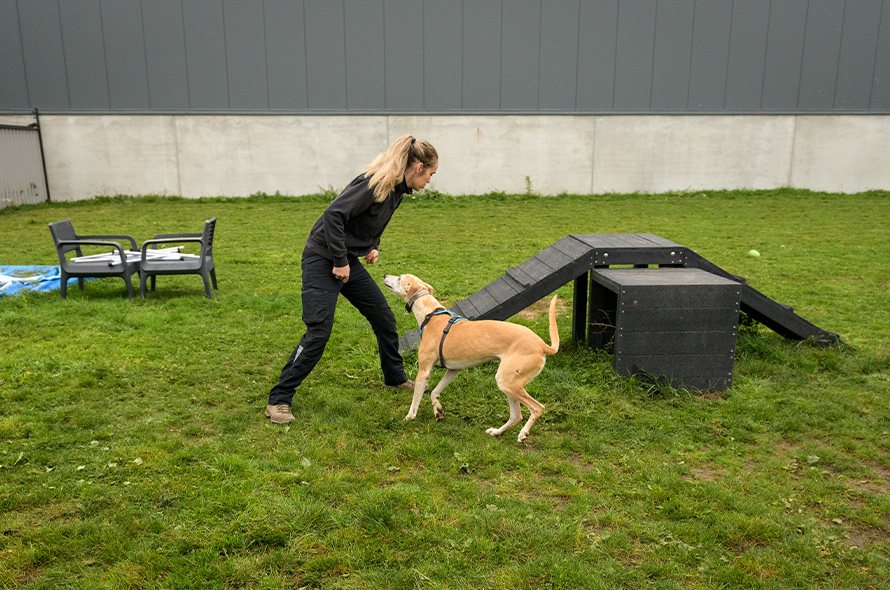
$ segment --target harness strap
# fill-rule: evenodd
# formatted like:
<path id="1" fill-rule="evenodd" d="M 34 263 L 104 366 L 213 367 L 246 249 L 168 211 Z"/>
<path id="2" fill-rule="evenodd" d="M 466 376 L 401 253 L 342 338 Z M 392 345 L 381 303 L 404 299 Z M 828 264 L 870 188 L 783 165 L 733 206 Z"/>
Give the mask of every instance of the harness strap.
<path id="1" fill-rule="evenodd" d="M 443 355 L 443 347 L 445 339 L 453 324 L 459 321 L 469 321 L 468 318 L 460 316 L 450 311 L 440 307 L 427 315 L 421 324 L 420 329 L 422 338 L 423 331 L 427 324 L 433 316 L 445 314 L 451 316 L 448 322 L 443 330 L 441 339 L 439 345 L 439 363 L 442 368 L 448 368 L 446 367 Z"/>

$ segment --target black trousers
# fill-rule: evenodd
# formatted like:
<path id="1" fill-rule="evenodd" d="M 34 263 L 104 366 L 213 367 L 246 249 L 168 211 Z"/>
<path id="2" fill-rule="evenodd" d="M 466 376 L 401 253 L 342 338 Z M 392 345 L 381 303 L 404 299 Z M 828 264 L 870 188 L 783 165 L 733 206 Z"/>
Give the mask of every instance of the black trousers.
<path id="1" fill-rule="evenodd" d="M 310 373 L 320 359 L 331 334 L 338 297 L 341 293 L 369 321 L 377 339 L 384 381 L 385 385 L 399 385 L 407 380 L 402 358 L 398 352 L 398 335 L 394 315 L 382 292 L 362 263 L 355 257 L 349 257 L 350 277 L 346 284 L 332 275 L 333 262 L 315 254 L 304 252 L 301 264 L 302 274 L 302 317 L 306 330 L 281 372 L 279 382 L 270 391 L 268 405 L 291 404 L 296 389 Z"/>

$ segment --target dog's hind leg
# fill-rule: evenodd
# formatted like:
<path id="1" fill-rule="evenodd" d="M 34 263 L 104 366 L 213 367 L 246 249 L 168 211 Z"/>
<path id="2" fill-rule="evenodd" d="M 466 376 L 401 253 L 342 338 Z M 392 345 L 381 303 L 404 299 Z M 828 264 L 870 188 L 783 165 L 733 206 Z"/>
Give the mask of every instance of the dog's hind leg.
<path id="1" fill-rule="evenodd" d="M 519 402 L 508 393 L 506 394 L 510 409 L 510 416 L 507 422 L 499 428 L 490 428 L 485 431 L 492 436 L 498 436 L 519 422 L 522 418 L 521 410 Z"/>
<path id="2" fill-rule="evenodd" d="M 444 389 L 462 370 L 451 369 L 447 369 L 445 374 L 431 393 L 430 396 L 435 417 L 438 422 L 444 419 L 444 411 L 439 401 L 439 395 Z"/>
<path id="3" fill-rule="evenodd" d="M 496 375 L 496 381 L 500 389 L 507 395 L 510 406 L 510 418 L 500 429 L 488 429 L 489 434 L 496 436 L 518 423 L 522 418 L 520 402 L 530 409 L 530 416 L 518 435 L 517 441 L 521 442 L 527 437 L 531 428 L 544 411 L 545 406 L 530 396 L 525 390 L 525 385 L 537 375 L 543 365 L 528 367 L 524 370 L 502 363 Z"/>

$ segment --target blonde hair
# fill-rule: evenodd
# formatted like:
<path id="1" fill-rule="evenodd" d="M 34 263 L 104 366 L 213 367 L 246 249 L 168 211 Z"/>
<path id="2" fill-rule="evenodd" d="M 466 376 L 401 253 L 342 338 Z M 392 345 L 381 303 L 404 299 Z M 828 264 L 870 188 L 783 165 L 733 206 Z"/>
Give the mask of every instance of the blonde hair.
<path id="1" fill-rule="evenodd" d="M 375 202 L 382 202 L 404 178 L 407 167 L 416 162 L 421 162 L 424 168 L 434 165 L 438 160 L 437 150 L 428 142 L 423 140 L 416 140 L 412 135 L 405 135 L 392 143 L 386 151 L 378 155 L 374 161 L 364 170 L 364 174 L 369 178 L 369 186 L 373 191 Z"/>

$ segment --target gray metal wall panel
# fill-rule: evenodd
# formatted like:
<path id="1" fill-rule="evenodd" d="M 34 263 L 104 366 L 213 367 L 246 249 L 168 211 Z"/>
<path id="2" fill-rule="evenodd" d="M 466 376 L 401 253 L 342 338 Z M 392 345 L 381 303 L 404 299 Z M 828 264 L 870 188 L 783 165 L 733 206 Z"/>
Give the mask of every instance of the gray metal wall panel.
<path id="1" fill-rule="evenodd" d="M 188 77 L 189 103 L 191 107 L 200 110 L 228 109 L 230 107 L 228 93 L 228 79 L 226 61 L 226 44 L 222 0 L 183 0 L 183 15 Z"/>
<path id="2" fill-rule="evenodd" d="M 386 105 L 384 38 L 386 34 L 384 18 L 383 0 L 347 0 L 345 8 L 347 104 L 348 109 L 371 110 L 384 110 Z"/>
<path id="3" fill-rule="evenodd" d="M 7 109 L 11 110 L 28 104 L 27 84 L 21 38 L 19 31 L 18 9 L 14 0 L 0 0 L 0 57 L 0 80 L 4 80 L 0 87 L 0 111 Z"/>
<path id="4" fill-rule="evenodd" d="M 266 64 L 270 108 L 284 110 L 304 110 L 308 108 L 308 97 L 304 16 L 303 0 L 265 0 Z"/>
<path id="5" fill-rule="evenodd" d="M 346 87 L 344 5 L 343 0 L 305 0 L 305 27 L 306 31 L 308 100 L 308 109 L 334 110 L 341 109 L 346 111 Z"/>
<path id="6" fill-rule="evenodd" d="M 805 34 L 807 6 L 807 0 L 779 0 L 771 4 L 766 58 L 764 73 L 764 85 L 761 106 L 764 111 L 793 111 L 797 109 L 801 66 Z"/>
<path id="7" fill-rule="evenodd" d="M 241 109 L 269 109 L 269 97 L 266 67 L 266 52 L 264 14 L 264 7 L 262 2 L 245 2 L 241 0 L 223 0 L 223 13 L 225 28 L 225 50 L 228 100 L 230 108 Z"/>
<path id="8" fill-rule="evenodd" d="M 501 107 L 508 110 L 536 110 L 538 106 L 538 93 L 540 70 L 540 0 L 512 0 L 503 5 L 502 65 L 501 78 Z"/>
<path id="9" fill-rule="evenodd" d="M 462 97 L 462 30 L 462 0 L 431 0 L 424 3 L 424 25 L 423 29 L 424 45 L 424 74 L 423 78 L 424 96 L 424 109 L 436 111 L 456 111 L 461 109 Z"/>
<path id="10" fill-rule="evenodd" d="M 549 111 L 571 111 L 576 109 L 577 98 L 578 52 L 579 31 L 578 26 L 579 0 L 542 0 L 541 23 L 540 76 L 538 109 Z"/>
<path id="11" fill-rule="evenodd" d="M 72 109 L 96 110 L 108 110 L 110 106 L 101 15 L 98 0 L 79 0 L 75 2 L 59 2 L 59 8 L 68 84 L 69 103 Z"/>
<path id="12" fill-rule="evenodd" d="M 875 73 L 875 60 L 863 59 L 863 56 L 874 55 L 876 50 L 880 31 L 881 11 L 882 0 L 862 0 L 846 4 L 838 68 L 834 107 L 840 109 L 866 110 L 869 106 L 872 85 Z"/>
<path id="13" fill-rule="evenodd" d="M 654 2 L 619 2 L 618 19 L 618 33 L 615 82 L 615 108 L 619 110 L 645 111 L 650 109 L 652 82 L 656 12 Z"/>
<path id="14" fill-rule="evenodd" d="M 495 111 L 500 108 L 500 89 L 501 45 L 501 1 L 492 2 L 468 2 L 463 5 L 463 56 L 462 60 L 463 80 L 463 90 L 462 103 L 464 108 L 474 110 L 490 110 Z"/>
<path id="15" fill-rule="evenodd" d="M 880 35 L 876 52 L 874 77 L 869 108 L 890 111 L 890 0 L 884 0 L 881 18 Z"/>
<path id="16" fill-rule="evenodd" d="M 660 111 L 682 111 L 687 108 L 691 70 L 692 46 L 695 0 L 660 0 L 657 5 L 651 96 L 650 108 Z"/>
<path id="17" fill-rule="evenodd" d="M 696 4 L 692 48 L 691 68 L 695 75 L 690 78 L 688 107 L 695 110 L 720 110 L 724 109 L 726 87 L 733 0 L 710 0 Z"/>
<path id="18" fill-rule="evenodd" d="M 798 108 L 804 110 L 831 110 L 834 106 L 834 101 L 844 16 L 844 3 L 833 0 L 809 0 L 806 36 L 801 71 L 801 79 L 798 103 Z"/>
<path id="19" fill-rule="evenodd" d="M 422 111 L 424 107 L 424 31 L 423 3 L 414 0 L 386 0 L 384 8 L 387 31 L 384 47 L 386 55 L 386 108 L 397 111 Z"/>
<path id="20" fill-rule="evenodd" d="M 890 0 L 507 0 L 68 0 L 0 0 L 0 109 L 24 113 L 36 107 L 49 112 L 341 112 L 348 113 L 523 112 L 668 112 L 673 113 L 890 112 Z"/>
<path id="21" fill-rule="evenodd" d="M 616 66 L 616 54 L 618 27 L 618 0 L 601 0 L 594 2 L 582 1 L 579 17 L 579 71 L 577 105 L 580 110 L 609 112 L 614 109 L 614 103 Z"/>
<path id="22" fill-rule="evenodd" d="M 125 109 L 144 110 L 150 107 L 143 24 L 140 3 L 135 1 L 102 0 L 100 4 L 104 38 L 105 62 L 107 69 L 110 108 L 115 109 Z"/>
<path id="23" fill-rule="evenodd" d="M 142 11 L 148 87 L 150 108 L 161 111 L 186 111 L 190 110 L 189 97 L 189 86 L 182 4 L 180 0 L 153 0 L 141 4 Z"/>
<path id="24" fill-rule="evenodd" d="M 68 95 L 68 86 L 58 4 L 56 0 L 31 0 L 24 11 L 19 5 L 19 22 L 28 83 L 29 107 L 44 110 L 68 110 L 70 106 Z"/>
<path id="25" fill-rule="evenodd" d="M 727 76 L 725 108 L 731 111 L 754 112 L 761 108 L 767 41 L 770 13 L 770 0 L 748 0 L 734 3 L 727 70 Z"/>

